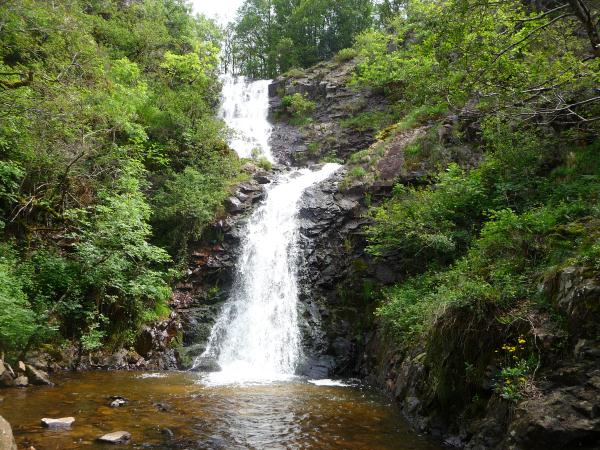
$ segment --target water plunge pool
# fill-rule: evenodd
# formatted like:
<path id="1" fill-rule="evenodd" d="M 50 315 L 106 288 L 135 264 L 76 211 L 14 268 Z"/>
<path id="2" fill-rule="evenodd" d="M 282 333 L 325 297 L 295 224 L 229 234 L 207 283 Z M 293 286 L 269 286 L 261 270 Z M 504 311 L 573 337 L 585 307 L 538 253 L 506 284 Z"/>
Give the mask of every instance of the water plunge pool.
<path id="1" fill-rule="evenodd" d="M 240 385 L 208 386 L 203 383 L 199 374 L 178 372 L 155 374 L 128 372 L 90 372 L 63 375 L 55 378 L 57 387 L 37 387 L 21 390 L 10 390 L 0 408 L 0 414 L 12 424 L 19 448 L 33 446 L 38 450 L 100 449 L 108 446 L 95 442 L 96 437 L 115 431 L 128 431 L 133 436 L 128 448 L 155 449 L 368 449 L 433 450 L 439 447 L 414 433 L 406 424 L 400 414 L 384 397 L 365 387 L 331 386 L 326 383 L 315 384 L 299 379 L 280 383 Z M 72 416 L 77 419 L 70 431 L 51 431 L 41 427 L 40 420 L 44 417 L 58 418 Z M 127 405 L 117 408 L 110 407 L 110 396 L 123 396 L 129 400 Z"/>

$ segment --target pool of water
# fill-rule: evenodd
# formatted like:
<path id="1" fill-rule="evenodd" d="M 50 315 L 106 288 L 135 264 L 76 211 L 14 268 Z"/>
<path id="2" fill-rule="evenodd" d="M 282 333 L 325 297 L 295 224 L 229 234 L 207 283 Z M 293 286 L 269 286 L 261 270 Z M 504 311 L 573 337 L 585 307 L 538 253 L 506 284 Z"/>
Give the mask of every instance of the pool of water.
<path id="1" fill-rule="evenodd" d="M 204 383 L 199 375 L 190 373 L 171 373 L 149 374 L 125 372 L 93 372 L 67 375 L 55 379 L 57 386 L 3 391 L 4 402 L 0 403 L 0 414 L 12 424 L 19 448 L 33 446 L 38 450 L 98 449 L 107 447 L 96 442 L 96 438 L 106 433 L 123 430 L 132 433 L 130 448 L 163 449 L 367 449 L 435 450 L 440 447 L 415 434 L 406 424 L 399 413 L 384 397 L 365 387 L 316 384 L 299 379 L 268 384 L 216 386 Z M 40 420 L 44 417 L 56 418 L 72 416 L 77 419 L 70 431 L 50 431 L 41 427 Z M 125 407 L 113 408 L 109 406 L 111 396 L 124 396 L 130 401 Z"/>

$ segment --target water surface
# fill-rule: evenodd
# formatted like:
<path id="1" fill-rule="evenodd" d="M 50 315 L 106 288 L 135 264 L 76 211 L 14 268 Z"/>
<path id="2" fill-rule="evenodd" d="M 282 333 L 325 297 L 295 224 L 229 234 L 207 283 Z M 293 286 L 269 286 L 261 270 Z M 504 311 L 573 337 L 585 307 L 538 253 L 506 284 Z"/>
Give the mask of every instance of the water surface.
<path id="1" fill-rule="evenodd" d="M 364 449 L 435 450 L 439 447 L 418 436 L 407 426 L 398 412 L 385 398 L 366 388 L 318 385 L 301 380 L 270 384 L 209 386 L 200 381 L 198 374 L 187 373 L 147 374 L 120 372 L 94 372 L 79 374 L 69 374 L 57 379 L 57 386 L 53 388 L 43 387 L 5 391 L 5 401 L 0 404 L 0 412 L 13 426 L 19 448 L 33 446 L 38 450 L 100 449 L 113 447 L 96 443 L 94 439 L 108 432 L 124 430 L 133 434 L 129 448 L 172 449 Z M 71 431 L 47 431 L 40 426 L 40 418 L 73 416 L 77 419 Z M 109 408 L 109 396 L 120 395 L 129 398 L 129 404 L 120 408 Z"/>

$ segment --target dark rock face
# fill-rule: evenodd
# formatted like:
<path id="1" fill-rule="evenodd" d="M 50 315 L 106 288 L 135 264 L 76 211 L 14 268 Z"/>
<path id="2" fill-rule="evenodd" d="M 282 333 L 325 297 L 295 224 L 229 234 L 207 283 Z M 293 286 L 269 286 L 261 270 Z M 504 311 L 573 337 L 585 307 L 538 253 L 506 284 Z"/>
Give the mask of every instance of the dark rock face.
<path id="1" fill-rule="evenodd" d="M 367 300 L 372 286 L 397 280 L 397 273 L 389 262 L 376 262 L 364 252 L 366 244 L 363 231 L 368 222 L 364 215 L 366 208 L 363 190 L 357 187 L 348 191 L 340 191 L 338 186 L 345 174 L 342 170 L 331 178 L 308 189 L 302 199 L 300 208 L 302 257 L 299 272 L 301 311 L 301 328 L 303 336 L 305 359 L 301 367 L 301 372 L 312 377 L 321 377 L 338 375 L 351 376 L 356 375 L 360 361 L 360 353 L 366 338 L 373 326 L 372 315 L 374 305 Z"/>
<path id="2" fill-rule="evenodd" d="M 385 97 L 370 91 L 360 91 L 348 85 L 354 68 L 353 61 L 340 64 L 329 63 L 319 64 L 305 71 L 303 75 L 289 78 L 279 77 L 269 86 L 270 106 L 274 124 L 271 140 L 272 152 L 279 161 L 299 165 L 309 161 L 317 161 L 324 155 L 334 156 L 344 160 L 351 154 L 368 146 L 375 140 L 375 132 L 371 129 L 355 129 L 342 125 L 343 120 L 367 112 L 383 111 L 386 105 Z M 295 126 L 284 121 L 276 120 L 277 111 L 280 110 L 282 97 L 299 93 L 316 103 L 316 109 L 311 122 L 301 127 Z"/>

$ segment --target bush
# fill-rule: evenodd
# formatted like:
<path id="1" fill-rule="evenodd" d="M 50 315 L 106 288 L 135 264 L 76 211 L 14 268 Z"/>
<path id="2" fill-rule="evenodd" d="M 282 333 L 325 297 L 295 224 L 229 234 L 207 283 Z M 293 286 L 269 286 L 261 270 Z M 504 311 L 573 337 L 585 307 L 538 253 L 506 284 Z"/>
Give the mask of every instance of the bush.
<path id="1" fill-rule="evenodd" d="M 273 165 L 266 157 L 262 156 L 257 160 L 257 165 L 261 168 L 268 171 L 271 171 L 273 167 Z"/>
<path id="2" fill-rule="evenodd" d="M 282 107 L 284 111 L 293 117 L 299 119 L 306 118 L 311 115 L 312 115 L 316 107 L 316 104 L 305 96 L 299 93 L 294 94 L 283 97 L 282 102 Z"/>
<path id="3" fill-rule="evenodd" d="M 483 209 L 484 191 L 478 177 L 470 177 L 456 165 L 451 165 L 447 171 L 441 174 L 435 188 L 406 188 L 400 185 L 396 187 L 393 198 L 382 206 L 371 209 L 371 216 L 375 222 L 367 231 L 369 244 L 368 252 L 376 256 L 383 256 L 391 254 L 399 254 L 415 263 L 414 269 L 421 268 L 432 259 L 439 262 L 450 261 L 464 250 L 470 241 L 474 219 L 480 217 Z"/>
<path id="4" fill-rule="evenodd" d="M 357 56 L 358 56 L 358 50 L 357 50 L 353 48 L 348 48 L 340 50 L 334 57 L 334 59 L 337 63 L 341 63 L 349 61 L 353 59 Z"/>
<path id="5" fill-rule="evenodd" d="M 27 300 L 19 275 L 15 270 L 18 264 L 15 251 L 6 244 L 0 244 L 0 354 L 4 355 L 4 352 L 23 351 L 34 336 L 38 328 L 42 326 L 38 321 L 35 313 L 31 308 Z"/>

